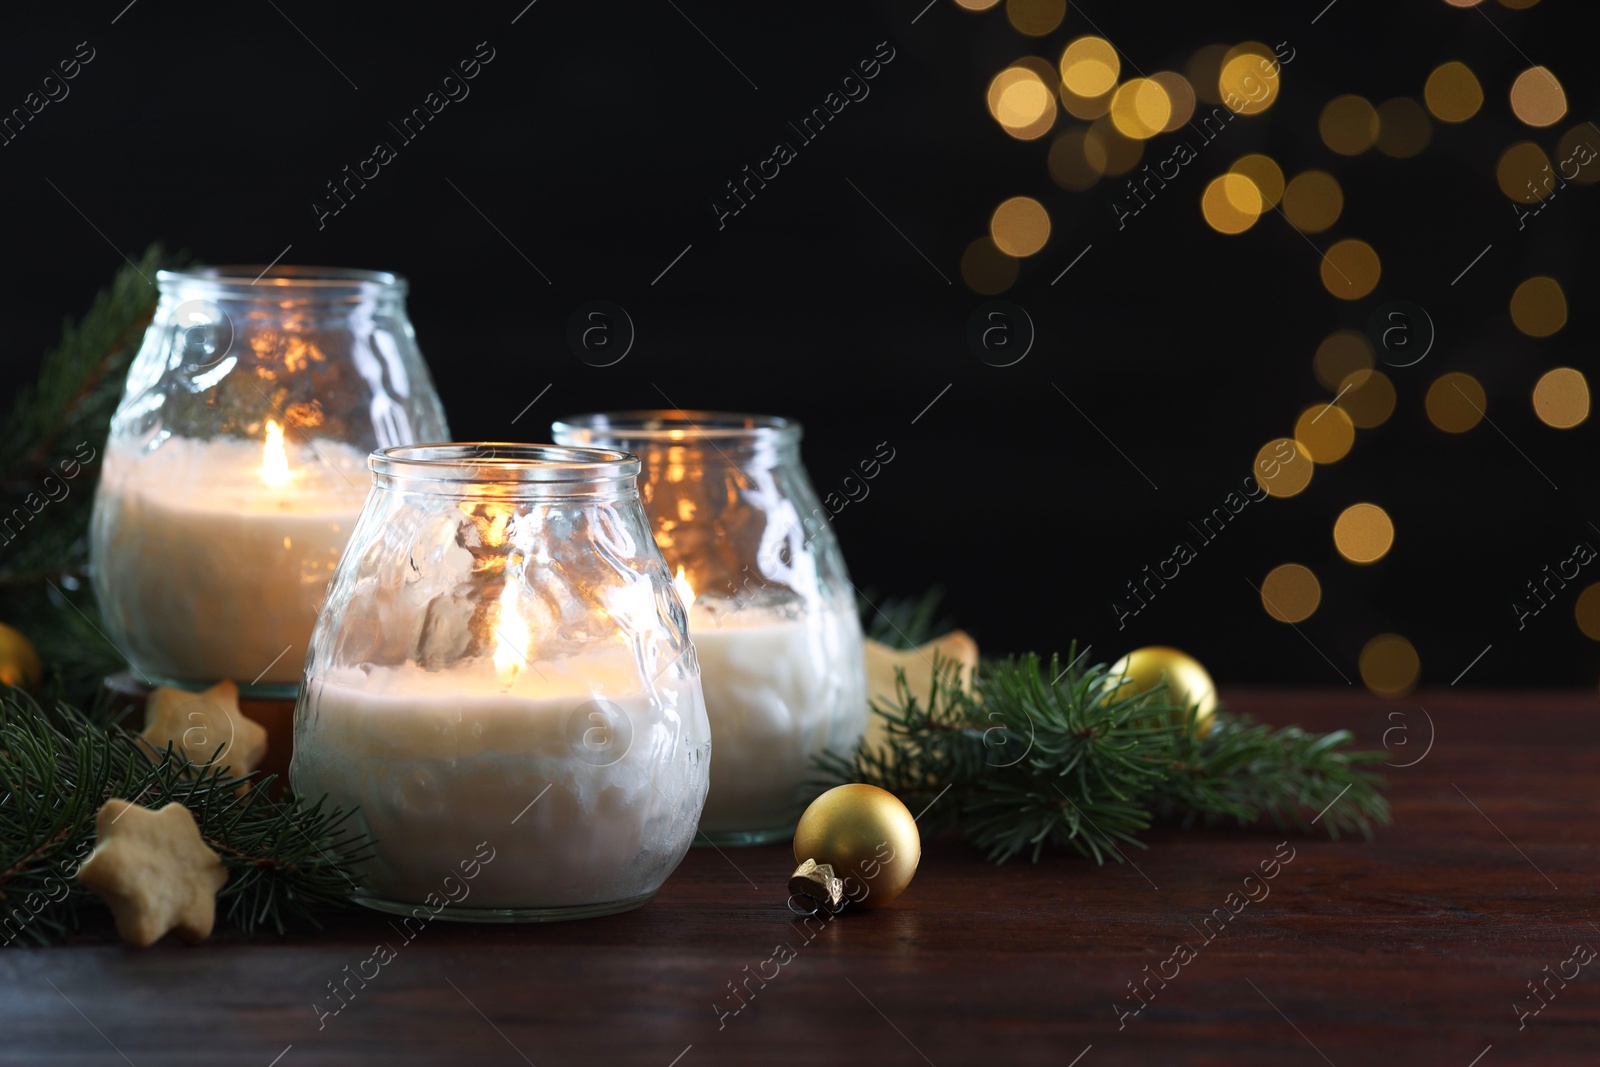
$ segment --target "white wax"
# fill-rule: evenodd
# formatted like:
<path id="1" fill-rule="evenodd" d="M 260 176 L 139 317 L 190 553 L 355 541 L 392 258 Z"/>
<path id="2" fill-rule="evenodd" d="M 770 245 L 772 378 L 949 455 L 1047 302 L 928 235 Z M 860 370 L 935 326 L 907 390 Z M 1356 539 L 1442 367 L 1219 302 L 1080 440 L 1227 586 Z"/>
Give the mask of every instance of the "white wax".
<path id="1" fill-rule="evenodd" d="M 311 631 L 329 581 L 371 484 L 363 452 L 341 442 L 317 440 L 313 451 L 288 441 L 290 482 L 277 488 L 262 481 L 262 443 L 224 437 L 208 441 L 173 437 L 147 456 L 108 449 L 93 519 L 95 582 L 101 608 L 125 643 L 124 650 L 145 673 L 176 680 L 293 683 L 299 680 Z"/>
<path id="2" fill-rule="evenodd" d="M 708 725 L 698 683 L 665 678 L 647 690 L 626 651 L 622 650 L 534 663 L 544 678 L 524 669 L 507 692 L 481 660 L 459 669 L 428 671 L 409 663 L 401 668 L 341 669 L 310 681 L 297 716 L 291 782 L 298 797 L 360 808 L 357 825 L 378 839 L 375 857 L 363 871 L 366 891 L 393 902 L 423 902 L 430 893 L 446 897 L 445 877 L 460 879 L 461 867 L 485 841 L 496 857 L 472 879 L 461 908 L 543 908 L 614 902 L 654 892 L 681 860 L 692 840 L 707 784 Z M 599 697 L 626 716 L 630 737 L 588 714 Z"/>
<path id="3" fill-rule="evenodd" d="M 865 731 L 867 719 L 862 641 L 858 619 L 852 610 L 815 609 L 801 618 L 782 618 L 755 611 L 712 613 L 699 601 L 689 609 L 690 635 L 696 649 L 712 733 L 711 787 L 700 828 L 710 832 L 777 829 L 792 825 L 816 790 L 804 785 L 820 777 L 811 759 L 826 749 L 847 753 Z"/>

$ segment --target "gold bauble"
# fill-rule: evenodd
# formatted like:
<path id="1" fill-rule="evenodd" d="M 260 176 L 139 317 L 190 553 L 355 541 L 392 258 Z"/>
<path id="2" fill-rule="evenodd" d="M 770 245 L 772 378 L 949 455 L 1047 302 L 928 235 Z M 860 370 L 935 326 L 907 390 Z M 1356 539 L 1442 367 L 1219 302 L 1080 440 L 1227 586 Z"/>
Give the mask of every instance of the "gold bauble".
<path id="1" fill-rule="evenodd" d="M 1196 736 L 1202 737 L 1209 731 L 1217 705 L 1215 684 L 1206 670 L 1197 660 L 1177 649 L 1165 646 L 1149 646 L 1129 653 L 1117 661 L 1109 671 L 1112 679 L 1127 678 L 1109 692 L 1106 699 L 1124 699 L 1151 689 L 1165 679 L 1167 686 L 1166 696 L 1170 703 L 1185 709 L 1195 706 Z"/>
<path id="2" fill-rule="evenodd" d="M 811 803 L 799 820 L 794 839 L 794 853 L 797 864 L 812 859 L 818 864 L 828 864 L 844 883 L 844 892 L 854 907 L 873 908 L 889 904 L 910 884 L 920 860 L 920 836 L 913 815 L 893 794 L 869 784 L 846 784 L 828 790 Z"/>
<path id="3" fill-rule="evenodd" d="M 37 687 L 42 680 L 42 665 L 37 653 L 32 645 L 22 633 L 4 624 L 0 624 L 0 682 L 8 686 L 30 689 Z"/>

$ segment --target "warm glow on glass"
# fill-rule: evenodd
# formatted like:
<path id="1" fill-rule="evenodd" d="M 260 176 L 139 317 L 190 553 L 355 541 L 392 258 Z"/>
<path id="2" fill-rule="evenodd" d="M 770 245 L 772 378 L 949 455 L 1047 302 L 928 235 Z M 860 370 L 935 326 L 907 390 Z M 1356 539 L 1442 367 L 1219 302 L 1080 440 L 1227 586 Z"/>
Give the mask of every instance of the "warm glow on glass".
<path id="1" fill-rule="evenodd" d="M 1337 242 L 1325 252 L 1321 267 L 1322 282 L 1329 293 L 1341 299 L 1355 300 L 1366 296 L 1377 286 L 1381 273 L 1381 263 L 1375 250 L 1367 243 L 1358 239 L 1347 239 Z"/>
<path id="2" fill-rule="evenodd" d="M 1095 36 L 1084 36 L 1073 40 L 1064 50 L 1059 64 L 1063 84 L 1075 95 L 1084 98 L 1095 98 L 1108 93 L 1115 87 L 1120 70 L 1120 60 L 1114 47 L 1105 39 Z"/>
<path id="3" fill-rule="evenodd" d="M 1363 97 L 1348 94 L 1334 98 L 1323 108 L 1319 120 L 1319 131 L 1324 143 L 1333 151 L 1346 156 L 1358 155 L 1373 147 L 1379 136 L 1380 122 L 1376 109 Z"/>
<path id="4" fill-rule="evenodd" d="M 1420 673 L 1420 658 L 1411 642 L 1399 634 L 1387 633 L 1378 635 L 1367 642 L 1359 656 L 1359 668 L 1364 683 L 1374 694 L 1393 697 L 1404 696 L 1414 688 Z"/>
<path id="5" fill-rule="evenodd" d="M 1295 422 L 1294 439 L 1317 464 L 1332 464 L 1347 455 L 1354 442 L 1354 425 L 1346 411 L 1334 404 L 1317 404 L 1306 409 Z"/>
<path id="6" fill-rule="evenodd" d="M 1437 67 L 1430 75 L 1425 85 L 1424 96 L 1429 111 L 1441 121 L 1452 123 L 1464 122 L 1477 113 L 1484 100 L 1482 89 L 1475 75 L 1466 65 L 1458 61 L 1451 61 Z"/>
<path id="7" fill-rule="evenodd" d="M 1272 569 L 1263 580 L 1260 590 L 1263 607 L 1269 616 L 1281 622 L 1293 624 L 1301 622 L 1310 617 L 1320 604 L 1321 590 L 1319 581 L 1310 569 L 1298 563 L 1284 563 Z"/>
<path id="8" fill-rule="evenodd" d="M 1243 175 L 1230 172 L 1216 177 L 1207 185 L 1202 197 L 1202 209 L 1205 220 L 1214 230 L 1224 234 L 1237 234 L 1252 228 L 1264 207 L 1260 192 L 1251 180 Z"/>
<path id="9" fill-rule="evenodd" d="M 509 684 L 526 662 L 526 655 L 532 639 L 531 632 L 519 609 L 519 581 L 508 574 L 499 600 L 494 630 L 496 642 L 492 658 L 494 666 L 502 682 Z"/>
<path id="10" fill-rule="evenodd" d="M 1061 24 L 1066 11 L 1066 0 L 1007 0 L 1006 7 L 1007 16 L 1013 27 L 1023 34 L 1038 37 L 1051 33 Z"/>
<path id="11" fill-rule="evenodd" d="M 673 583 L 679 598 L 686 610 L 694 604 L 697 595 L 692 585 L 686 577 L 684 565 L 679 564 Z"/>
<path id="12" fill-rule="evenodd" d="M 1053 140 L 1047 159 L 1048 169 L 1053 180 L 1061 187 L 1073 191 L 1083 191 L 1093 186 L 1100 179 L 1101 171 L 1088 157 L 1086 140 L 1088 136 L 1088 130 L 1081 127 L 1073 127 L 1060 134 Z"/>
<path id="13" fill-rule="evenodd" d="M 1382 153 L 1393 158 L 1410 158 L 1422 152 L 1431 140 L 1432 126 L 1425 109 L 1414 98 L 1398 97 L 1387 101 L 1378 108 L 1379 131 L 1376 146 Z"/>
<path id="14" fill-rule="evenodd" d="M 1396 391 L 1388 376 L 1378 370 L 1357 370 L 1350 373 L 1339 387 L 1340 396 L 1339 405 L 1345 410 L 1356 427 L 1368 429 L 1382 425 L 1392 414 L 1396 405 Z"/>
<path id="15" fill-rule="evenodd" d="M 1275 161 L 1263 154 L 1248 154 L 1235 161 L 1229 171 L 1247 177 L 1254 185 L 1261 201 L 1263 211 L 1273 208 L 1281 200 L 1285 186 L 1283 173 Z"/>
<path id="16" fill-rule="evenodd" d="M 1547 425 L 1560 429 L 1570 429 L 1584 422 L 1588 417 L 1590 406 L 1590 395 L 1585 376 L 1578 369 L 1562 367 L 1550 370 L 1540 377 L 1533 390 L 1533 404 L 1537 417 Z"/>
<path id="17" fill-rule="evenodd" d="M 1562 329 L 1568 319 L 1567 303 L 1561 286 L 1555 279 L 1545 276 L 1536 276 L 1521 283 L 1514 292 L 1510 301 L 1511 317 L 1518 330 L 1529 336 L 1539 338 L 1550 336 Z"/>
<path id="18" fill-rule="evenodd" d="M 1253 469 L 1253 476 L 1261 487 L 1274 497 L 1287 498 L 1295 496 L 1306 488 L 1311 481 L 1314 463 L 1298 444 L 1289 438 L 1277 438 L 1268 442 L 1258 451 Z"/>
<path id="19" fill-rule="evenodd" d="M 1496 166 L 1496 182 L 1504 194 L 1515 201 L 1526 203 L 1535 203 L 1544 199 L 1557 189 L 1557 179 L 1543 149 L 1529 140 L 1511 145 L 1503 152 Z"/>
<path id="20" fill-rule="evenodd" d="M 1181 74 L 1171 71 L 1161 71 L 1150 76 L 1150 80 L 1159 85 L 1166 95 L 1169 103 L 1169 118 L 1160 131 L 1167 133 L 1174 132 L 1188 123 L 1193 115 L 1196 101 L 1194 89 Z"/>
<path id="21" fill-rule="evenodd" d="M 994 295 L 1004 292 L 1014 284 L 1019 274 L 1018 260 L 1002 252 L 990 237 L 982 237 L 970 243 L 963 253 L 960 263 L 960 268 L 964 281 L 973 291 L 986 295 Z"/>
<path id="22" fill-rule="evenodd" d="M 1351 562 L 1364 564 L 1375 562 L 1387 554 L 1393 544 L 1394 530 L 1392 522 L 1387 513 L 1379 506 L 1367 503 L 1359 503 L 1346 508 L 1336 520 L 1333 533 L 1335 544 L 1341 555 Z"/>
<path id="23" fill-rule="evenodd" d="M 1553 125 L 1566 115 L 1568 106 L 1563 88 L 1548 68 L 1536 66 L 1523 71 L 1513 82 L 1510 92 L 1510 101 L 1513 112 L 1519 120 L 1528 125 L 1541 128 Z"/>
<path id="24" fill-rule="evenodd" d="M 1148 78 L 1133 78 L 1119 86 L 1113 96 L 1109 113 L 1117 129 L 1127 137 L 1144 140 L 1160 132 L 1166 125 L 1172 113 L 1171 103 L 1160 84 Z"/>
<path id="25" fill-rule="evenodd" d="M 1283 211 L 1291 223 L 1302 232 L 1315 233 L 1326 230 L 1336 222 L 1342 210 L 1343 196 L 1341 187 L 1333 176 L 1323 171 L 1313 170 L 1296 175 L 1285 188 L 1283 199 Z"/>
<path id="26" fill-rule="evenodd" d="M 1313 361 L 1314 375 L 1324 388 L 1338 391 L 1352 373 L 1373 368 L 1375 364 L 1372 346 L 1364 334 L 1352 329 L 1342 329 L 1331 334 L 1320 343 Z"/>
<path id="27" fill-rule="evenodd" d="M 1042 249 L 1048 240 L 1051 230 L 1050 217 L 1041 203 L 1033 198 L 1018 196 L 1004 201 L 996 209 L 990 221 L 991 236 L 996 246 L 1007 255 L 1021 257 L 1033 255 Z"/>
<path id="28" fill-rule="evenodd" d="M 1476 379 L 1466 373 L 1452 372 L 1441 376 L 1432 383 L 1425 398 L 1425 406 L 1429 419 L 1438 429 L 1452 433 L 1464 433 L 1474 428 L 1484 417 L 1487 401 L 1485 391 Z"/>
<path id="29" fill-rule="evenodd" d="M 279 423 L 270 419 L 266 421 L 262 465 L 260 475 L 262 482 L 269 487 L 281 487 L 287 485 L 292 478 L 283 441 L 283 430 Z"/>

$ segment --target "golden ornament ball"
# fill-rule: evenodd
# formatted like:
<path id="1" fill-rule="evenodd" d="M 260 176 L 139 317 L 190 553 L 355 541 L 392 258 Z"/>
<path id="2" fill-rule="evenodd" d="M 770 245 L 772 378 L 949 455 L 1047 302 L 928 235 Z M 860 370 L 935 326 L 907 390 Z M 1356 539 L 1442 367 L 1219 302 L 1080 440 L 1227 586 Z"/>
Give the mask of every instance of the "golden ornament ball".
<path id="1" fill-rule="evenodd" d="M 1152 689 L 1164 679 L 1168 687 L 1166 695 L 1171 703 L 1184 708 L 1195 707 L 1196 736 L 1203 737 L 1209 731 L 1217 705 L 1215 684 L 1205 668 L 1194 658 L 1175 648 L 1164 646 L 1148 646 L 1129 653 L 1117 661 L 1109 671 L 1112 679 L 1127 677 L 1108 693 L 1106 699 L 1123 699 Z"/>
<path id="2" fill-rule="evenodd" d="M 27 689 L 33 689 L 41 683 L 43 675 L 41 662 L 33 646 L 22 633 L 7 625 L 0 623 L 0 681 L 9 686 Z"/>
<path id="3" fill-rule="evenodd" d="M 891 903 L 911 882 L 920 860 L 920 835 L 911 812 L 893 794 L 872 785 L 845 784 L 828 790 L 811 803 L 799 820 L 794 839 L 794 853 L 797 864 L 813 859 L 817 864 L 828 864 L 844 883 L 844 893 L 854 907 L 875 908 Z"/>

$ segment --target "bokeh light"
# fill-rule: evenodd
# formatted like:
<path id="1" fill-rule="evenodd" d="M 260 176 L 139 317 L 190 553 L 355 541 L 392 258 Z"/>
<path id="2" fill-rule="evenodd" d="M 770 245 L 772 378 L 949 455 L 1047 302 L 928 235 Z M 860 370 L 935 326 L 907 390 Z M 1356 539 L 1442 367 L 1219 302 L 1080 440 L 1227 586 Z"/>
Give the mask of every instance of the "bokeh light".
<path id="1" fill-rule="evenodd" d="M 1339 405 L 1346 411 L 1354 425 L 1363 429 L 1374 428 L 1383 424 L 1392 414 L 1396 405 L 1396 391 L 1388 376 L 1379 370 L 1358 370 L 1351 373 L 1340 385 Z"/>
<path id="2" fill-rule="evenodd" d="M 1064 50 L 1059 63 L 1062 83 L 1074 94 L 1083 98 L 1093 98 L 1109 93 L 1115 88 L 1120 70 L 1120 60 L 1114 47 L 1105 39 L 1095 36 L 1082 36 L 1070 42 Z"/>
<path id="3" fill-rule="evenodd" d="M 1253 115 L 1266 111 L 1276 100 L 1281 90 L 1282 72 L 1271 47 L 1254 41 L 1236 45 L 1225 53 L 1217 81 L 1218 90 L 1223 104 L 1241 115 Z"/>
<path id="4" fill-rule="evenodd" d="M 963 8 L 972 11 L 983 11 L 993 7 L 1000 1 L 998 0 L 956 0 L 956 3 Z"/>
<path id="5" fill-rule="evenodd" d="M 1322 281 L 1329 293 L 1341 299 L 1355 300 L 1366 296 L 1377 286 L 1381 273 L 1381 263 L 1375 250 L 1367 242 L 1357 239 L 1345 239 L 1336 243 L 1325 252 L 1320 268 Z"/>
<path id="6" fill-rule="evenodd" d="M 1376 562 L 1388 553 L 1393 544 L 1394 528 L 1390 517 L 1381 507 L 1368 503 L 1358 503 L 1345 509 L 1336 520 L 1333 533 L 1336 548 L 1344 558 L 1353 563 L 1366 564 Z"/>
<path id="7" fill-rule="evenodd" d="M 1140 77 L 1130 79 L 1117 88 L 1112 98 L 1109 114 L 1118 131 L 1128 137 L 1139 140 L 1147 139 L 1162 131 L 1172 114 L 1171 103 L 1160 84 L 1150 79 Z"/>
<path id="8" fill-rule="evenodd" d="M 1047 163 L 1050 174 L 1056 184 L 1069 191 L 1083 191 L 1093 186 L 1100 179 L 1101 171 L 1089 159 L 1086 151 L 1087 129 L 1082 127 L 1073 127 L 1058 135 L 1053 141 L 1047 157 Z"/>
<path id="9" fill-rule="evenodd" d="M 1590 395 L 1585 376 L 1578 369 L 1562 367 L 1550 370 L 1540 377 L 1533 391 L 1533 404 L 1537 417 L 1547 425 L 1560 429 L 1569 429 L 1579 425 L 1587 419 L 1590 408 Z"/>
<path id="10" fill-rule="evenodd" d="M 1230 168 L 1231 172 L 1248 178 L 1256 188 L 1265 210 L 1275 207 L 1282 198 L 1285 185 L 1283 173 L 1275 161 L 1263 154 L 1249 154 L 1236 160 Z"/>
<path id="11" fill-rule="evenodd" d="M 1475 428 L 1485 415 L 1487 403 L 1485 391 L 1479 382 L 1469 374 L 1451 371 L 1441 376 L 1431 384 L 1425 398 L 1425 407 L 1429 419 L 1438 429 L 1452 433 L 1463 433 Z"/>
<path id="12" fill-rule="evenodd" d="M 994 243 L 1002 252 L 1014 257 L 1025 257 L 1035 254 L 1045 246 L 1051 231 L 1051 221 L 1048 213 L 1040 202 L 1030 197 L 1018 196 L 1006 200 L 997 207 L 991 218 L 990 231 Z"/>
<path id="13" fill-rule="evenodd" d="M 1451 6 L 1459 8 L 1466 8 L 1476 6 L 1484 0 L 1445 0 L 1445 2 Z"/>
<path id="14" fill-rule="evenodd" d="M 1364 334 L 1350 329 L 1341 329 L 1331 334 L 1320 343 L 1313 360 L 1313 369 L 1318 382 L 1325 388 L 1339 391 L 1352 373 L 1373 368 L 1375 364 L 1373 348 Z"/>
<path id="15" fill-rule="evenodd" d="M 1161 132 L 1167 133 L 1174 132 L 1188 123 L 1193 115 L 1196 102 L 1195 91 L 1187 79 L 1177 72 L 1169 71 L 1161 71 L 1150 76 L 1150 80 L 1158 84 L 1165 93 L 1168 99 L 1170 111 L 1169 117 Z"/>
<path id="16" fill-rule="evenodd" d="M 1438 66 L 1428 77 L 1424 91 L 1424 98 L 1429 110 L 1440 122 L 1459 123 L 1469 120 L 1481 107 L 1484 99 L 1482 88 L 1473 72 L 1464 64 L 1458 61 L 1451 61 Z"/>
<path id="17" fill-rule="evenodd" d="M 1528 125 L 1541 128 L 1553 125 L 1566 115 L 1568 106 L 1564 90 L 1552 72 L 1541 66 L 1534 66 L 1520 73 L 1510 88 L 1510 101 L 1513 112 L 1519 120 Z"/>
<path id="18" fill-rule="evenodd" d="M 1580 123 L 1564 133 L 1557 147 L 1558 165 L 1562 179 L 1569 182 L 1585 185 L 1600 181 L 1600 166 L 1595 162 L 1600 156 L 1600 138 L 1594 126 L 1588 123 Z"/>
<path id="19" fill-rule="evenodd" d="M 1217 232 L 1230 235 L 1244 232 L 1253 226 L 1264 207 L 1260 193 L 1254 183 L 1248 177 L 1230 172 L 1214 178 L 1207 186 L 1202 196 L 1202 211 L 1206 222 Z"/>
<path id="20" fill-rule="evenodd" d="M 1342 188 L 1333 176 L 1320 170 L 1312 170 L 1296 175 L 1286 186 L 1283 198 L 1283 211 L 1291 223 L 1302 232 L 1315 233 L 1326 230 L 1337 221 L 1343 206 Z"/>
<path id="21" fill-rule="evenodd" d="M 1378 108 L 1379 131 L 1376 145 L 1380 152 L 1393 158 L 1411 158 L 1421 153 L 1429 144 L 1432 134 L 1432 125 L 1423 106 L 1410 97 L 1398 97 L 1387 101 Z"/>
<path id="22" fill-rule="evenodd" d="M 1202 101 L 1211 105 L 1220 105 L 1223 101 L 1218 89 L 1222 65 L 1229 49 L 1225 44 L 1212 44 L 1200 48 L 1194 52 L 1185 66 L 1185 73 L 1197 96 Z"/>
<path id="23" fill-rule="evenodd" d="M 1332 464 L 1343 458 L 1353 445 L 1355 436 L 1354 425 L 1347 412 L 1338 406 L 1329 403 L 1314 405 L 1302 412 L 1295 423 L 1294 438 L 1313 461 L 1319 464 Z"/>
<path id="24" fill-rule="evenodd" d="M 1415 686 L 1420 674 L 1420 659 L 1412 643 L 1401 634 L 1385 633 L 1374 637 L 1365 644 L 1359 658 L 1359 670 L 1364 683 L 1370 691 L 1380 696 L 1399 697 L 1408 694 Z"/>
<path id="25" fill-rule="evenodd" d="M 961 256 L 960 268 L 964 281 L 975 292 L 986 295 L 996 295 L 1009 289 L 1016 281 L 1019 271 L 1018 260 L 1002 252 L 990 237 L 984 237 L 970 243 Z"/>
<path id="26" fill-rule="evenodd" d="M 1539 2 L 1539 0 L 1499 0 L 1502 6 L 1515 10 L 1520 10 L 1530 8 Z"/>
<path id="27" fill-rule="evenodd" d="M 1574 608 L 1575 617 L 1580 630 L 1592 640 L 1600 641 L 1600 583 L 1588 585 L 1578 596 Z"/>
<path id="28" fill-rule="evenodd" d="M 991 114 L 1007 133 L 1020 140 L 1034 140 L 1048 132 L 1056 117 L 1055 94 L 1036 71 L 1025 65 L 1018 63 L 1000 72 L 990 83 L 987 94 L 987 103 Z"/>
<path id="29" fill-rule="evenodd" d="M 1502 154 L 1496 166 L 1496 180 L 1501 191 L 1510 198 L 1520 202 L 1533 203 L 1544 199 L 1555 191 L 1556 185 L 1549 159 L 1538 145 L 1526 141 L 1511 145 Z"/>
<path id="30" fill-rule="evenodd" d="M 1320 604 L 1321 590 L 1319 581 L 1310 569 L 1298 563 L 1285 563 L 1273 568 L 1263 580 L 1260 590 L 1263 607 L 1269 616 L 1281 622 L 1293 624 L 1301 622 L 1310 617 Z"/>
<path id="31" fill-rule="evenodd" d="M 1090 126 L 1085 145 L 1085 156 L 1093 166 L 1107 176 L 1122 176 L 1138 166 L 1143 154 L 1143 142 L 1123 136 L 1107 116 L 1103 116 Z"/>
<path id="32" fill-rule="evenodd" d="M 1253 476 L 1258 484 L 1271 496 L 1282 498 L 1294 497 L 1310 484 L 1314 465 L 1310 458 L 1296 442 L 1289 438 L 1275 438 L 1261 447 L 1256 456 Z"/>
<path id="33" fill-rule="evenodd" d="M 1333 151 L 1342 155 L 1353 156 L 1359 155 L 1372 148 L 1379 138 L 1380 122 L 1377 110 L 1363 97 L 1348 94 L 1336 97 L 1325 105 L 1319 117 L 1319 132 L 1325 145 Z"/>
<path id="34" fill-rule="evenodd" d="M 1549 337 L 1563 328 L 1567 320 L 1567 303 L 1561 286 L 1555 279 L 1545 276 L 1535 276 L 1522 282 L 1513 293 L 1510 302 L 1510 311 L 1513 322 L 1522 333 L 1535 338 Z"/>
<path id="35" fill-rule="evenodd" d="M 1013 27 L 1022 33 L 1031 36 L 1044 36 L 1052 32 L 1061 24 L 1066 12 L 1066 0 L 1006 0 L 1006 14 Z"/>

